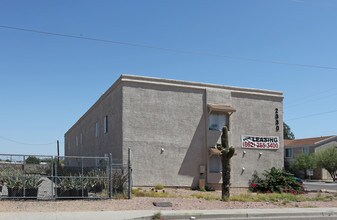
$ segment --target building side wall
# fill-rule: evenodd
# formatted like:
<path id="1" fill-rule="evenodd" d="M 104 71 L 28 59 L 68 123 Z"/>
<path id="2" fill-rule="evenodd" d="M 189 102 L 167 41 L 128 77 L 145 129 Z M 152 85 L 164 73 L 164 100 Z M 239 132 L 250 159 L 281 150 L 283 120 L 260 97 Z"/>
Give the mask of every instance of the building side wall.
<path id="1" fill-rule="evenodd" d="M 231 174 L 232 186 L 239 187 L 247 187 L 250 179 L 255 171 L 261 174 L 264 170 L 268 170 L 273 167 L 280 168 L 284 167 L 284 155 L 283 132 L 282 124 L 283 124 L 283 97 L 276 97 L 232 92 L 231 104 L 237 110 L 230 118 L 230 144 L 236 148 L 236 154 L 232 159 L 232 172 Z M 262 149 L 243 149 L 241 146 L 242 143 L 241 138 L 242 135 L 271 136 L 279 136 L 280 148 L 276 150 Z M 280 130 L 276 132 L 275 119 L 275 109 L 278 108 Z M 244 155 L 243 151 L 247 152 Z"/>
<path id="2" fill-rule="evenodd" d="M 133 82 L 124 82 L 123 87 L 123 133 L 124 159 L 126 159 L 127 153 L 127 148 L 131 146 L 132 152 L 133 182 L 136 186 L 160 184 L 168 186 L 192 186 L 198 185 L 200 165 L 205 165 L 205 117 L 204 90 L 170 86 L 139 83 Z"/>
<path id="3" fill-rule="evenodd" d="M 122 157 L 122 91 L 121 86 L 117 86 L 113 90 L 101 97 L 98 102 L 65 134 L 65 155 L 68 156 L 103 156 L 111 153 L 116 162 L 121 161 Z M 104 117 L 108 115 L 108 132 L 104 134 Z M 96 123 L 98 123 L 98 137 L 96 137 Z M 75 140 L 77 136 L 78 141 Z M 73 163 L 68 165 L 74 165 Z M 82 143 L 81 140 L 81 135 L 82 137 Z"/>

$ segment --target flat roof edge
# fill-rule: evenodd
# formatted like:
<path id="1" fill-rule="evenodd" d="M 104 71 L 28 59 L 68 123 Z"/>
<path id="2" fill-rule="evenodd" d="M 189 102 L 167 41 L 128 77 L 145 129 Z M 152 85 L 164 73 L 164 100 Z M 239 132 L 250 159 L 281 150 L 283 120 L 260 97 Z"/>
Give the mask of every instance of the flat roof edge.
<path id="1" fill-rule="evenodd" d="M 122 79 L 122 74 L 109 88 L 109 89 L 102 94 L 98 99 L 83 115 L 69 128 L 65 134 L 66 135 L 81 121 L 99 104 L 121 83 Z"/>
<path id="2" fill-rule="evenodd" d="M 176 86 L 189 88 L 200 89 L 222 89 L 229 90 L 233 92 L 245 93 L 252 94 L 269 96 L 278 97 L 283 97 L 283 93 L 278 91 L 267 90 L 247 88 L 242 88 L 238 87 L 221 85 L 204 83 L 194 82 L 179 80 L 159 78 L 126 74 L 122 74 L 112 85 L 107 91 L 102 94 L 99 98 L 64 134 L 66 136 L 73 128 L 77 126 L 79 122 L 83 120 L 90 112 L 110 94 L 122 81 L 131 82 L 146 83 L 159 85 Z"/>
<path id="3" fill-rule="evenodd" d="M 231 86 L 221 85 L 217 84 L 203 83 L 195 82 L 180 80 L 168 79 L 152 77 L 142 76 L 132 75 L 126 74 L 122 74 L 120 78 L 124 81 L 134 81 L 145 82 L 149 82 L 168 85 L 172 85 L 189 86 L 204 88 L 223 89 L 234 91 L 242 92 L 255 93 L 260 93 L 270 95 L 283 96 L 283 92 L 279 91 L 268 90 L 251 88 L 247 88 Z"/>

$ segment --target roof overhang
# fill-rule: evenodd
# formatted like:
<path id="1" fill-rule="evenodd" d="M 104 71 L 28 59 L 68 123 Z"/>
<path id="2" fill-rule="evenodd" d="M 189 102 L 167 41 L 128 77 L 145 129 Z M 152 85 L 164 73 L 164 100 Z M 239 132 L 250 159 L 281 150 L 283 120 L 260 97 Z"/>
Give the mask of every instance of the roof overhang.
<path id="1" fill-rule="evenodd" d="M 237 110 L 232 107 L 228 105 L 220 104 L 209 104 L 207 105 L 210 111 L 208 112 L 221 112 L 228 113 L 230 116 L 233 112 L 237 112 L 235 111 Z"/>

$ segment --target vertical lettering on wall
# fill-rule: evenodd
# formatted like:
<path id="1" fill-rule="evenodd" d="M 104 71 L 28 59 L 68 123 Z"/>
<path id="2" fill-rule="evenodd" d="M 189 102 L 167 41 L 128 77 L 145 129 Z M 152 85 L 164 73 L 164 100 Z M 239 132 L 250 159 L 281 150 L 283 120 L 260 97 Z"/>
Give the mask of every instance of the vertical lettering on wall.
<path id="1" fill-rule="evenodd" d="M 275 127 L 276 131 L 279 131 L 279 119 L 278 108 L 275 108 Z"/>

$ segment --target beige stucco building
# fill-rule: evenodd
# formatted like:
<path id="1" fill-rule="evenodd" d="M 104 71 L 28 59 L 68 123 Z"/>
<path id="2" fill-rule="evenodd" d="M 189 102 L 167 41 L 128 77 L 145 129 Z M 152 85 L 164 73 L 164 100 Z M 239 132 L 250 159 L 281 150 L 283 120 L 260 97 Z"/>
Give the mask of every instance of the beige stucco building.
<path id="1" fill-rule="evenodd" d="M 316 137 L 300 139 L 290 140 L 285 140 L 284 142 L 285 152 L 284 157 L 285 155 L 285 166 L 290 167 L 295 158 L 302 153 L 307 154 L 311 154 L 330 147 L 337 147 L 337 136 L 322 136 L 320 137 Z M 324 169 L 320 168 L 313 169 L 313 176 L 309 178 L 320 180 L 332 180 L 332 178 L 328 172 Z M 294 174 L 302 178 L 306 178 L 304 172 L 293 168 L 292 167 Z"/>
<path id="2" fill-rule="evenodd" d="M 152 186 L 156 184 L 185 187 L 196 186 L 204 181 L 207 185 L 218 186 L 221 182 L 221 163 L 218 151 L 214 148 L 220 140 L 221 128 L 226 124 L 229 128 L 230 145 L 236 147 L 236 153 L 232 159 L 232 166 L 231 177 L 232 187 L 247 187 L 249 179 L 255 171 L 261 172 L 272 167 L 282 168 L 284 163 L 283 132 L 283 94 L 279 92 L 182 81 L 127 75 L 122 75 L 99 99 L 65 134 L 65 155 L 103 156 L 111 153 L 114 160 L 126 163 L 127 157 L 127 150 L 130 146 L 132 151 L 133 183 L 137 186 Z"/>

